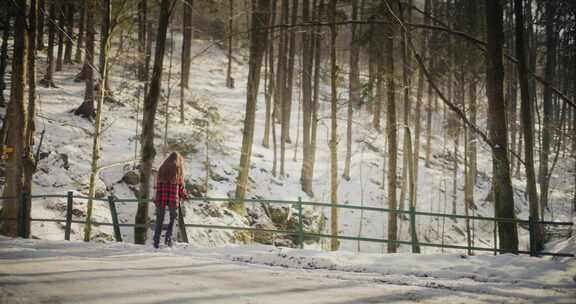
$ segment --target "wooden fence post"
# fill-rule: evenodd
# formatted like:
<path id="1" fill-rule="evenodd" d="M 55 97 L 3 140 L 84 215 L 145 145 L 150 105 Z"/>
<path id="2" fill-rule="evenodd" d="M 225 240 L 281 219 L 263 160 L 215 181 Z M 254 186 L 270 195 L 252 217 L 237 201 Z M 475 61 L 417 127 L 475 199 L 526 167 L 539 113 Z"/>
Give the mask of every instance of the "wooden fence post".
<path id="1" fill-rule="evenodd" d="M 494 226 L 493 237 L 494 251 L 494 255 L 497 255 L 498 251 L 497 250 L 497 246 L 498 226 L 498 221 L 496 220 L 494 220 Z"/>
<path id="2" fill-rule="evenodd" d="M 73 203 L 73 193 L 74 192 L 70 191 L 67 194 L 67 205 L 66 214 L 65 235 L 65 240 L 69 241 L 70 240 L 71 228 L 72 219 Z"/>
<path id="3" fill-rule="evenodd" d="M 416 211 L 414 207 L 410 205 L 409 211 L 410 223 L 411 243 L 412 249 L 412 253 L 420 253 L 420 249 L 418 243 L 417 235 L 416 230 Z"/>
<path id="4" fill-rule="evenodd" d="M 119 224 L 117 210 L 115 204 L 114 197 L 112 196 L 108 196 L 108 201 L 112 219 L 115 238 L 116 242 L 122 242 L 122 237 Z"/>
<path id="5" fill-rule="evenodd" d="M 303 210 L 302 201 L 301 197 L 298 197 L 298 202 L 297 206 L 298 210 L 298 241 L 300 249 L 303 249 L 304 245 L 304 238 L 303 219 Z"/>
<path id="6" fill-rule="evenodd" d="M 529 246 L 530 256 L 537 256 L 536 240 L 535 236 L 536 230 L 536 223 L 535 219 L 531 216 L 530 215 L 528 220 L 529 238 Z"/>
<path id="7" fill-rule="evenodd" d="M 179 229 L 181 236 L 183 242 L 188 243 L 190 243 L 189 242 L 185 225 L 184 219 L 184 215 L 181 203 L 178 208 L 178 223 Z"/>

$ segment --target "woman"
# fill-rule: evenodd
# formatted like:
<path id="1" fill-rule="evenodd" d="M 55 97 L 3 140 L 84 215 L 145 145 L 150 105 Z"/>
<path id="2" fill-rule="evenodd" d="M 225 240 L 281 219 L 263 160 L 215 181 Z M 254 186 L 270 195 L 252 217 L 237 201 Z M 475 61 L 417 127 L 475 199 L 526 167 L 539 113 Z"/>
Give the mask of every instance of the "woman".
<path id="1" fill-rule="evenodd" d="M 158 248 L 162 229 L 166 206 L 168 206 L 170 211 L 170 220 L 168 228 L 166 232 L 165 241 L 165 245 L 172 246 L 172 232 L 174 223 L 181 198 L 188 200 L 188 196 L 184 188 L 183 169 L 183 160 L 181 155 L 176 152 L 172 152 L 159 168 L 156 184 L 156 194 L 155 198 L 156 212 L 156 217 L 154 239 L 154 247 Z"/>

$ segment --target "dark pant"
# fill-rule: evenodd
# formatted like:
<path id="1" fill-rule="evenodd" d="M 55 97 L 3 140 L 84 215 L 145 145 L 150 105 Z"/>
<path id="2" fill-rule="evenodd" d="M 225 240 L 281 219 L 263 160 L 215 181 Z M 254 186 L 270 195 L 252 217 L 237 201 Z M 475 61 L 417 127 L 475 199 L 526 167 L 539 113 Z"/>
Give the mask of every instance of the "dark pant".
<path id="1" fill-rule="evenodd" d="M 166 209 L 164 208 L 156 208 L 156 214 L 155 231 L 153 241 L 154 239 L 154 247 L 158 247 L 162 230 L 164 217 Z M 175 219 L 176 219 L 177 212 L 176 208 L 169 208 L 170 219 L 168 227 L 166 231 L 165 242 L 168 246 L 172 246 L 172 233 Z"/>

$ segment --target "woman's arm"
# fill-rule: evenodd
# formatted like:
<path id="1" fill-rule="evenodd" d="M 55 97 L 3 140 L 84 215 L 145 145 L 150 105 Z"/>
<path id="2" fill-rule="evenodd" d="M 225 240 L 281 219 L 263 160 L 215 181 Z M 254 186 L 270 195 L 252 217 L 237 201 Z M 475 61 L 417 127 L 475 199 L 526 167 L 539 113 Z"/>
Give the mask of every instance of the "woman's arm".
<path id="1" fill-rule="evenodd" d="M 178 183 L 178 187 L 179 197 L 182 199 L 188 200 L 189 199 L 188 194 L 184 186 L 184 181 L 182 180 Z"/>

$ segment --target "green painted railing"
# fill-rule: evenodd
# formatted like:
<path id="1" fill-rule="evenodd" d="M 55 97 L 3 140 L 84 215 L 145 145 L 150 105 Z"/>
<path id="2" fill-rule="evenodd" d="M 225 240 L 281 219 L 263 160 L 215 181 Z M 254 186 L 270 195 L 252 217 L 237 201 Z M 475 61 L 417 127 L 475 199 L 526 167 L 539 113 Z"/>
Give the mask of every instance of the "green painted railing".
<path id="1" fill-rule="evenodd" d="M 179 224 L 183 238 L 187 242 L 186 227 L 273 233 L 297 236 L 299 247 L 303 248 L 305 237 L 320 238 L 333 238 L 332 234 L 326 234 L 304 231 L 303 214 L 304 206 L 333 207 L 340 209 L 347 209 L 402 214 L 409 215 L 411 237 L 410 241 L 337 235 L 336 239 L 382 243 L 389 243 L 407 245 L 411 245 L 412 252 L 418 252 L 419 246 L 466 250 L 467 252 L 474 251 L 484 251 L 498 253 L 504 253 L 508 251 L 502 249 L 481 247 L 430 243 L 418 241 L 416 233 L 416 222 L 417 216 L 426 216 L 457 219 L 463 219 L 494 222 L 494 224 L 502 222 L 527 225 L 529 231 L 530 251 L 519 250 L 517 254 L 528 254 L 532 256 L 545 255 L 554 256 L 575 257 L 570 253 L 555 253 L 538 251 L 535 242 L 535 233 L 537 225 L 558 226 L 573 226 L 571 222 L 538 221 L 531 218 L 527 220 L 516 219 L 458 215 L 416 211 L 413 207 L 408 210 L 399 210 L 384 208 L 302 201 L 299 197 L 298 201 L 258 199 L 244 199 L 243 203 L 258 204 L 256 203 L 285 204 L 295 206 L 298 212 L 298 226 L 296 231 L 287 230 L 229 226 L 184 223 L 182 212 L 179 212 Z M 18 198 L 14 197 L 0 197 L 0 201 L 15 200 L 20 204 L 18 218 L 7 218 L 0 216 L 0 221 L 18 221 L 18 235 L 22 237 L 28 235 L 26 222 L 30 221 L 35 222 L 50 222 L 65 223 L 64 240 L 70 240 L 71 228 L 71 223 L 85 224 L 85 221 L 72 220 L 74 199 L 87 200 L 91 197 L 83 196 L 74 196 L 74 192 L 69 192 L 65 195 L 58 195 L 50 194 L 29 196 L 25 193 Z M 27 218 L 29 208 L 28 203 L 36 199 L 45 199 L 48 198 L 66 198 L 67 202 L 65 219 Z M 106 198 L 92 198 L 93 200 L 108 203 L 111 213 L 112 223 L 92 221 L 92 225 L 113 226 L 115 240 L 121 242 L 122 238 L 120 227 L 150 226 L 146 224 L 142 225 L 119 223 L 116 203 L 150 203 L 154 200 L 122 199 L 111 196 Z M 220 202 L 237 202 L 235 198 L 208 198 L 190 198 L 190 202 L 203 202 L 207 203 Z M 497 238 L 495 229 L 493 242 Z"/>

